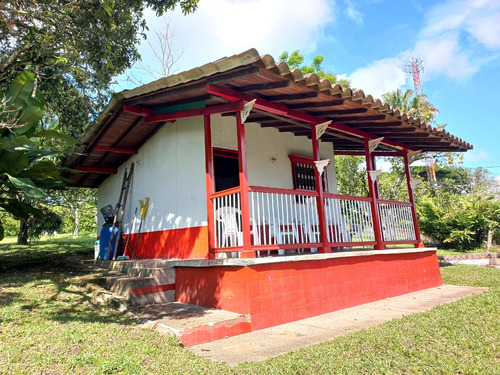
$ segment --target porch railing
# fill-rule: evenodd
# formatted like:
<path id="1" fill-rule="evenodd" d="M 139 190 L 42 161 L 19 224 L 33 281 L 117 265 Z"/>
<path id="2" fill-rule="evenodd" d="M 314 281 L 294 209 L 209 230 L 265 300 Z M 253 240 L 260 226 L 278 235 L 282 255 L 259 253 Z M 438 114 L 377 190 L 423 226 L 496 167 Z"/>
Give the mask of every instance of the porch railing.
<path id="1" fill-rule="evenodd" d="M 416 239 L 412 214 L 411 209 L 411 204 L 406 202 L 384 201 L 377 201 L 378 210 L 379 214 L 382 233 L 382 238 L 384 242 L 398 242 L 415 241 Z"/>
<path id="2" fill-rule="evenodd" d="M 294 245 L 315 244 L 320 242 L 319 231 L 319 220 L 318 216 L 316 192 L 306 192 L 282 189 L 274 189 L 259 187 L 251 187 L 249 193 L 250 216 L 252 228 L 253 245 L 259 245 L 263 246 L 272 245 Z"/>
<path id="3" fill-rule="evenodd" d="M 212 196 L 214 211 L 213 233 L 215 234 L 215 242 L 216 248 L 238 247 L 243 245 L 240 192 L 239 187 L 226 190 L 213 194 Z"/>
<path id="4" fill-rule="evenodd" d="M 320 236 L 317 200 L 318 194 L 314 191 L 292 190 L 250 186 L 249 191 L 249 198 L 251 245 L 254 250 L 271 250 L 292 248 L 297 249 L 323 247 Z M 328 246 L 355 246 L 376 244 L 371 206 L 372 198 L 347 196 L 325 193 L 324 204 Z M 243 238 L 240 189 L 236 187 L 212 195 L 214 218 L 212 225 L 214 235 L 216 252 L 225 251 L 235 251 L 243 246 Z M 377 204 L 383 244 L 411 242 L 416 240 L 410 203 L 378 200 Z"/>
<path id="5" fill-rule="evenodd" d="M 325 216 L 327 224 L 327 239 L 329 243 L 337 243 L 352 244 L 374 242 L 375 238 L 373 226 L 373 220 L 371 208 L 371 198 L 355 197 L 330 194 L 325 194 Z"/>

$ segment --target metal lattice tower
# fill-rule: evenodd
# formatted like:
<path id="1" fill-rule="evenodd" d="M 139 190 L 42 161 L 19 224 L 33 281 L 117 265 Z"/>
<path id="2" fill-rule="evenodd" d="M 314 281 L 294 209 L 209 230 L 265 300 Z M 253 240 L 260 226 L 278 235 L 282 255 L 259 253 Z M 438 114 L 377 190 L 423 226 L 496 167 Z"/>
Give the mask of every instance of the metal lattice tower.
<path id="1" fill-rule="evenodd" d="M 424 71 L 424 64 L 423 57 L 420 58 L 420 60 L 416 59 L 410 57 L 410 61 L 409 64 L 403 63 L 404 71 L 409 74 L 412 74 L 415 90 L 417 96 L 421 96 L 421 87 L 419 73 Z"/>
<path id="2" fill-rule="evenodd" d="M 415 91 L 417 96 L 422 96 L 421 87 L 419 73 L 424 71 L 424 61 L 422 56 L 420 60 L 410 57 L 410 61 L 409 64 L 403 63 L 403 67 L 405 72 L 412 75 Z M 433 156 L 431 152 L 427 152 L 425 156 L 427 177 L 429 181 L 436 182 L 436 176 Z"/>

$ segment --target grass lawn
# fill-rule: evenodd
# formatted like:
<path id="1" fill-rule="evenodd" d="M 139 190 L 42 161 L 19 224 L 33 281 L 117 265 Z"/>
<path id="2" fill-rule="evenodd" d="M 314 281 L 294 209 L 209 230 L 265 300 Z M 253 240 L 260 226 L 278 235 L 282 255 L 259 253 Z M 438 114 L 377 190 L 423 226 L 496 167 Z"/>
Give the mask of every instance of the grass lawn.
<path id="1" fill-rule="evenodd" d="M 82 292 L 81 279 L 93 276 L 70 268 L 63 261 L 65 256 L 91 256 L 93 252 L 92 237 L 75 241 L 67 236 L 45 240 L 24 249 L 0 242 L 0 374 L 333 374 L 407 374 L 411 373 L 446 374 L 500 374 L 500 269 L 471 266 L 450 266 L 441 269 L 445 283 L 490 287 L 490 291 L 438 307 L 430 311 L 409 316 L 369 329 L 349 334 L 326 343 L 299 350 L 264 362 L 231 367 L 199 358 L 180 346 L 172 339 L 150 330 L 137 329 L 134 322 L 109 307 L 95 304 Z"/>

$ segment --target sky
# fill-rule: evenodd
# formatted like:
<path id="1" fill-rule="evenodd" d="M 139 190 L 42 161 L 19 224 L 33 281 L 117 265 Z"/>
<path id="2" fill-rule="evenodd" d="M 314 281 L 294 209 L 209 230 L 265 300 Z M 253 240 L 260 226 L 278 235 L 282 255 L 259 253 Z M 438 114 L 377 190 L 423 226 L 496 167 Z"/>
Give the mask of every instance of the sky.
<path id="1" fill-rule="evenodd" d="M 414 89 L 412 78 L 404 72 L 403 63 L 408 63 L 410 58 L 423 58 L 425 67 L 420 76 L 422 91 L 439 111 L 436 123 L 447 124 L 446 130 L 473 145 L 475 149 L 464 154 L 464 167 L 487 167 L 500 181 L 500 117 L 496 112 L 500 105 L 500 0 L 218 0 L 200 0 L 198 10 L 186 16 L 178 9 L 165 15 L 174 34 L 174 53 L 182 55 L 174 66 L 177 73 L 254 48 L 262 55 L 269 54 L 277 60 L 283 51 L 300 50 L 309 64 L 317 54 L 325 57 L 322 65 L 325 70 L 349 79 L 352 87 L 360 89 L 376 98 L 381 98 L 383 93 L 398 89 Z M 154 42 L 154 30 L 161 31 L 166 21 L 148 10 L 146 17 L 150 32 L 150 41 Z M 150 46 L 143 42 L 139 48 L 145 65 L 154 65 L 155 59 Z M 117 90 L 131 88 L 124 83 L 119 83 Z M 144 84 L 153 79 L 142 76 Z M 138 78 L 140 73 L 132 71 Z"/>

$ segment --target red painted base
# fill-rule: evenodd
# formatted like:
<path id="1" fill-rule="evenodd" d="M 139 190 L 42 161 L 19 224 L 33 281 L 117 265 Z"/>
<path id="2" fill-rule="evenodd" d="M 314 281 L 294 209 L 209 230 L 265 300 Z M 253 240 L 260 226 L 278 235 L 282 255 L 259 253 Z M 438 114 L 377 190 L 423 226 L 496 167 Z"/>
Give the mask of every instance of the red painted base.
<path id="1" fill-rule="evenodd" d="M 336 258 L 255 265 L 244 267 L 214 267 L 200 268 L 180 267 L 176 269 L 176 301 L 223 309 L 243 314 L 250 314 L 252 331 L 326 313 L 419 290 L 442 285 L 442 281 L 435 251 L 430 250 L 416 253 L 382 254 Z"/>
<path id="2" fill-rule="evenodd" d="M 182 259 L 202 258 L 207 259 L 209 246 L 208 241 L 208 226 L 197 227 L 140 233 L 135 253 L 135 257 L 139 259 L 156 258 L 162 258 L 171 259 L 175 258 Z M 131 249 L 134 249 L 137 238 L 137 234 L 124 235 L 125 241 L 121 242 L 124 247 L 127 237 L 130 237 L 128 244 Z M 129 248 L 124 254 L 131 256 L 132 254 Z"/>

